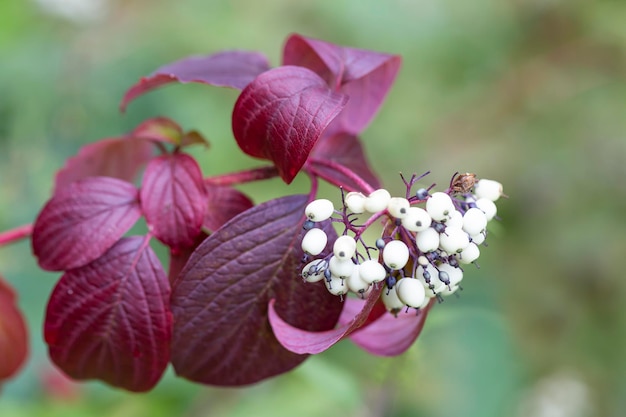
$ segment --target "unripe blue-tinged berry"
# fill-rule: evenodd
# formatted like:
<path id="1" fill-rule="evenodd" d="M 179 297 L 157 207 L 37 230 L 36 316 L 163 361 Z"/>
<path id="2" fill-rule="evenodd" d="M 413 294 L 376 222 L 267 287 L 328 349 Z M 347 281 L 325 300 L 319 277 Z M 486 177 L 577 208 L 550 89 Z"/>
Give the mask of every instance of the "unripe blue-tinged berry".
<path id="1" fill-rule="evenodd" d="M 416 197 L 420 200 L 425 200 L 429 195 L 429 194 L 428 190 L 424 188 L 421 188 L 416 191 Z"/>
<path id="2" fill-rule="evenodd" d="M 402 219 L 406 216 L 407 212 L 410 207 L 409 201 L 405 198 L 397 197 L 393 197 L 388 201 L 387 209 L 390 215 L 397 219 Z"/>
<path id="3" fill-rule="evenodd" d="M 362 214 L 365 210 L 365 206 L 364 208 L 365 202 L 367 197 L 359 192 L 349 192 L 345 198 L 345 204 L 348 209 L 352 212 L 356 214 Z"/>
<path id="4" fill-rule="evenodd" d="M 382 281 L 386 278 L 386 272 L 383 266 L 376 260 L 371 259 L 363 262 L 359 265 L 359 273 L 362 280 L 370 284 Z"/>
<path id="5" fill-rule="evenodd" d="M 436 192 L 431 195 L 426 201 L 426 210 L 433 220 L 438 221 L 442 221 L 448 219 L 450 215 L 455 209 L 454 205 L 451 199 L 448 194 L 441 192 Z"/>
<path id="6" fill-rule="evenodd" d="M 413 232 L 419 232 L 427 229 L 430 227 L 432 220 L 429 214 L 423 209 L 419 207 L 410 207 L 407 212 L 404 218 L 402 218 L 402 226 L 406 229 Z"/>
<path id="7" fill-rule="evenodd" d="M 484 179 L 480 179 L 474 186 L 474 194 L 479 198 L 486 198 L 494 202 L 498 200 L 503 193 L 503 189 L 502 184 L 496 181 L 492 180 Z"/>
<path id="8" fill-rule="evenodd" d="M 420 281 L 414 278 L 401 278 L 396 285 L 396 292 L 399 300 L 409 307 L 420 308 L 423 304 L 426 297 L 426 293 L 424 287 Z"/>
<path id="9" fill-rule="evenodd" d="M 315 228 L 308 230 L 301 242 L 302 250 L 306 253 L 314 256 L 320 254 L 324 249 L 327 243 L 327 237 L 326 233 L 322 230 L 318 228 Z"/>
<path id="10" fill-rule="evenodd" d="M 374 191 L 367 197 L 365 202 L 364 207 L 366 211 L 372 213 L 376 213 L 386 209 L 391 197 L 390 193 L 385 189 L 379 189 Z"/>
<path id="11" fill-rule="evenodd" d="M 463 221 L 462 228 L 470 235 L 475 235 L 482 232 L 486 228 L 487 222 L 487 218 L 484 212 L 478 208 L 469 208 L 463 216 Z"/>
<path id="12" fill-rule="evenodd" d="M 391 269 L 396 270 L 401 269 L 407 264 L 409 257 L 409 250 L 406 244 L 399 240 L 393 240 L 388 242 L 383 250 L 383 260 L 385 264 Z"/>
<path id="13" fill-rule="evenodd" d="M 327 199 L 317 199 L 308 204 L 305 209 L 305 214 L 310 221 L 319 222 L 326 220 L 331 217 L 334 211 L 334 207 L 332 202 Z"/>
<path id="14" fill-rule="evenodd" d="M 432 228 L 429 228 L 425 230 L 418 232 L 416 236 L 416 244 L 419 250 L 423 253 L 430 252 L 436 250 L 439 246 L 440 241 L 440 237 L 436 230 Z"/>
<path id="15" fill-rule="evenodd" d="M 355 253 L 356 249 L 356 242 L 354 238 L 350 236 L 346 235 L 342 235 L 337 238 L 334 244 L 333 248 L 333 252 L 336 257 L 343 260 L 350 260 Z"/>

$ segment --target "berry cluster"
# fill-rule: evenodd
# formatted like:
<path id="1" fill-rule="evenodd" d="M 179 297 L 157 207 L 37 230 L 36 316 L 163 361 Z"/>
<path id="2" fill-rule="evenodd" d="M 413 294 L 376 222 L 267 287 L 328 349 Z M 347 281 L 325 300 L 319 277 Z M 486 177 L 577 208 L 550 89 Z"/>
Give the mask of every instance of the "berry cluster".
<path id="1" fill-rule="evenodd" d="M 382 292 L 382 300 L 389 311 L 395 314 L 405 307 L 418 309 L 426 306 L 434 296 L 440 301 L 459 290 L 463 275 L 462 265 L 475 263 L 480 254 L 479 246 L 486 240 L 488 222 L 496 216 L 496 201 L 503 195 L 501 183 L 486 179 L 477 180 L 474 174 L 454 174 L 448 190 L 441 192 L 431 192 L 433 186 L 412 192 L 413 185 L 422 177 L 413 176 L 409 181 L 403 178 L 407 191 L 405 197 L 392 197 L 386 189 L 375 190 L 367 196 L 358 192 L 351 192 L 342 197 L 343 209 L 336 211 L 331 200 L 319 199 L 311 202 L 305 209 L 306 220 L 303 226 L 306 232 L 301 242 L 306 264 L 300 272 L 306 282 L 324 281 L 329 292 L 341 296 L 353 292 L 364 298 L 373 285 L 384 281 L 387 290 Z M 341 236 L 334 242 L 332 253 L 309 262 L 310 258 L 321 254 L 327 244 L 327 234 L 316 224 L 329 219 L 343 224 L 345 228 Z M 383 224 L 383 232 L 372 247 L 363 240 L 363 233 L 379 219 Z M 370 216 L 364 223 L 357 224 L 364 213 Z"/>

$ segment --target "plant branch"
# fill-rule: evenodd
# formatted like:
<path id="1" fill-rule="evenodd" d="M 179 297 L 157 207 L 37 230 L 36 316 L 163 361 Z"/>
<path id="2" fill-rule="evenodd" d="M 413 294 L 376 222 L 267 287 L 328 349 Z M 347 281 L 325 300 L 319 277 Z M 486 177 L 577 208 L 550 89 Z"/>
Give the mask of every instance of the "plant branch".
<path id="1" fill-rule="evenodd" d="M 315 166 L 317 165 L 332 169 L 349 178 L 353 181 L 360 187 L 362 191 L 368 194 L 374 191 L 373 187 L 356 173 L 345 166 L 341 164 L 335 162 L 331 160 L 311 159 L 307 166 L 311 171 L 317 175 L 319 175 L 317 170 Z"/>
<path id="2" fill-rule="evenodd" d="M 279 174 L 275 166 L 268 166 L 226 174 L 205 178 L 205 183 L 209 185 L 226 186 L 251 182 L 261 180 L 270 179 L 278 176 Z"/>
<path id="3" fill-rule="evenodd" d="M 4 232 L 0 233 L 0 246 L 2 246 L 23 239 L 30 237 L 32 233 L 33 229 L 33 224 L 26 224 Z"/>

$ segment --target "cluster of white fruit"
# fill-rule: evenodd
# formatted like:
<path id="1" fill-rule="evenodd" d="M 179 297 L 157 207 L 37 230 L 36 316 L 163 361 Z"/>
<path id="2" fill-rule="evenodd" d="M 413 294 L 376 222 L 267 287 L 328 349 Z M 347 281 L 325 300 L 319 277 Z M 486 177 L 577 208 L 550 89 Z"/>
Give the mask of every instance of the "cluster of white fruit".
<path id="1" fill-rule="evenodd" d="M 382 292 L 382 299 L 387 308 L 394 314 L 406 307 L 419 309 L 425 307 L 434 296 L 441 301 L 443 297 L 456 292 L 463 277 L 463 271 L 460 265 L 474 263 L 480 254 L 479 246 L 485 241 L 487 224 L 496 214 L 495 202 L 502 194 L 502 185 L 495 181 L 483 179 L 472 183 L 470 188 L 459 190 L 452 187 L 446 192 L 429 193 L 427 189 L 420 189 L 410 198 L 392 197 L 386 189 L 379 189 L 366 196 L 355 191 L 345 195 L 343 211 L 335 211 L 332 201 L 324 199 L 313 200 L 305 209 L 306 219 L 304 227 L 307 231 L 302 240 L 302 249 L 309 256 L 319 256 L 327 245 L 327 234 L 315 225 L 338 214 L 346 227 L 343 235 L 335 240 L 331 254 L 308 262 L 302 269 L 302 276 L 308 283 L 324 280 L 329 293 L 342 296 L 350 291 L 364 297 L 375 283 L 383 282 L 387 289 Z M 368 221 L 362 226 L 354 226 L 353 216 L 367 213 L 377 218 L 386 216 L 387 220 L 382 237 L 376 241 L 375 248 L 365 244 L 362 238 L 363 231 L 373 223 Z M 370 250 L 379 250 L 378 256 L 374 259 L 370 256 Z M 356 250 L 359 244 L 363 247 L 365 255 Z"/>

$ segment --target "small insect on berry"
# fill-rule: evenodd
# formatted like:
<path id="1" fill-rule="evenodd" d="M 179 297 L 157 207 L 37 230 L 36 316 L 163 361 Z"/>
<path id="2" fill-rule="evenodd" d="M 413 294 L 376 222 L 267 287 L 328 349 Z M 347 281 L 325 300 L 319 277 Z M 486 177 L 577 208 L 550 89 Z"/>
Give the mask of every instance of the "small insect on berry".
<path id="1" fill-rule="evenodd" d="M 457 174 L 451 182 L 451 190 L 455 193 L 465 194 L 471 192 L 473 187 L 476 183 L 476 175 L 472 173 L 465 173 L 463 174 Z"/>
<path id="2" fill-rule="evenodd" d="M 310 221 L 316 222 L 320 222 L 328 219 L 333 214 L 334 210 L 333 204 L 330 200 L 326 199 L 317 199 L 308 204 L 305 209 L 305 214 Z"/>

